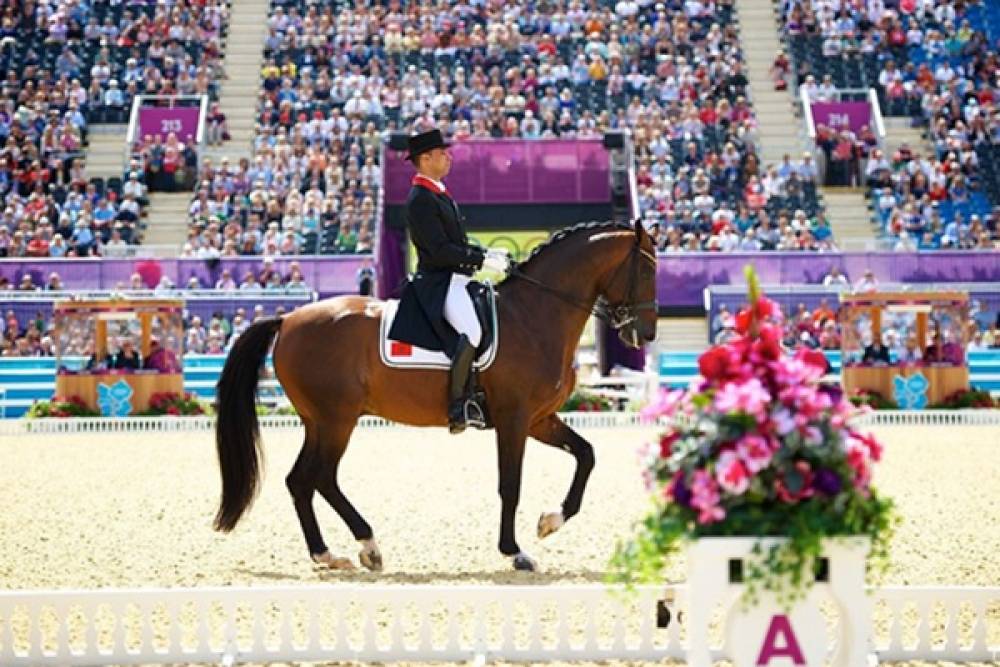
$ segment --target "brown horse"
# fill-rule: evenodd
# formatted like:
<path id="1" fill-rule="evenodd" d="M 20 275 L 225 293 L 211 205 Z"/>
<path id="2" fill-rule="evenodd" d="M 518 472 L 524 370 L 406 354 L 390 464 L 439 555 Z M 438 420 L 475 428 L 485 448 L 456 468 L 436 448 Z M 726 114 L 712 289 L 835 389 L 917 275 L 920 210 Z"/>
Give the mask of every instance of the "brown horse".
<path id="1" fill-rule="evenodd" d="M 228 357 L 218 384 L 216 441 L 222 479 L 222 499 L 215 521 L 216 530 L 231 531 L 254 498 L 259 486 L 260 458 L 258 424 L 254 406 L 259 373 L 274 338 L 273 362 L 278 379 L 306 427 L 304 444 L 286 481 L 313 561 L 335 568 L 352 566 L 348 559 L 332 557 L 323 541 L 311 501 L 316 490 L 330 503 L 362 546 L 359 556 L 362 566 L 379 571 L 383 562 L 370 526 L 341 491 L 337 479 L 338 467 L 359 417 L 374 414 L 396 422 L 422 426 L 446 426 L 447 371 L 395 369 L 382 364 L 378 348 L 381 301 L 346 295 L 311 304 L 288 315 L 255 323 L 240 336 Z M 593 447 L 555 414 L 575 386 L 573 363 L 576 347 L 592 309 L 607 319 L 625 342 L 636 347 L 656 337 L 655 256 L 652 242 L 639 223 L 586 223 L 560 231 L 522 263 L 498 287 L 499 350 L 494 364 L 480 375 L 497 436 L 500 497 L 502 504 L 499 549 L 517 569 L 535 570 L 535 561 L 521 551 L 515 539 L 514 518 L 519 499 L 526 436 L 569 452 L 576 460 L 576 471 L 560 511 L 542 514 L 537 528 L 540 538 L 550 534 L 578 512 L 594 460 Z"/>

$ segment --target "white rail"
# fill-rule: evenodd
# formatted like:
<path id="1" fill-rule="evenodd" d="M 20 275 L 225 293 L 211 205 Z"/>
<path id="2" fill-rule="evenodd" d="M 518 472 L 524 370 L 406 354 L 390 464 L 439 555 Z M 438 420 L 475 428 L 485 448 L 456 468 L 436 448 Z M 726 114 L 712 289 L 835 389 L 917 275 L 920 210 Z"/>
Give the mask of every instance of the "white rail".
<path id="1" fill-rule="evenodd" d="M 214 416 L 197 416 L 162 416 L 117 418 L 103 417 L 59 418 L 0 420 L 0 435 L 11 436 L 34 434 L 40 435 L 73 433 L 116 432 L 128 433 L 209 431 L 215 428 Z M 560 415 L 571 428 L 616 428 L 641 426 L 642 422 L 640 415 L 634 412 L 573 412 Z M 261 429 L 285 429 L 302 427 L 298 415 L 267 415 L 259 417 Z M 393 423 L 379 417 L 366 416 L 359 419 L 358 428 L 410 428 Z"/>
<path id="2" fill-rule="evenodd" d="M 329 585 L 308 587 L 290 587 L 0 592 L 0 663 L 7 667 L 26 665 L 83 665 L 209 662 L 346 661 L 457 661 L 493 659 L 520 661 L 572 660 L 655 660 L 684 658 L 684 586 L 645 586 L 628 595 L 621 589 L 592 585 L 546 586 L 439 586 Z M 1000 600 L 999 588 L 887 588 L 874 590 L 875 654 L 882 660 L 992 661 L 1000 654 L 1000 646 L 987 644 L 997 634 L 987 610 Z M 674 620 L 665 628 L 657 627 L 657 601 L 665 598 Z M 711 651 L 715 659 L 725 657 L 717 640 Z"/>
<path id="3" fill-rule="evenodd" d="M 135 433 L 156 432 L 186 432 L 209 431 L 215 427 L 214 416 L 197 416 L 162 416 L 117 418 L 99 417 L 0 420 L 0 435 L 6 436 L 109 432 Z M 1000 426 L 1000 410 L 964 410 L 884 411 L 876 411 L 857 417 L 854 422 L 860 426 Z M 636 412 L 577 412 L 561 413 L 560 417 L 572 428 L 631 428 L 650 425 Z M 288 429 L 301 427 L 301 422 L 296 415 L 268 415 L 259 417 L 261 429 Z M 410 428 L 378 417 L 366 416 L 360 419 L 358 428 Z"/>

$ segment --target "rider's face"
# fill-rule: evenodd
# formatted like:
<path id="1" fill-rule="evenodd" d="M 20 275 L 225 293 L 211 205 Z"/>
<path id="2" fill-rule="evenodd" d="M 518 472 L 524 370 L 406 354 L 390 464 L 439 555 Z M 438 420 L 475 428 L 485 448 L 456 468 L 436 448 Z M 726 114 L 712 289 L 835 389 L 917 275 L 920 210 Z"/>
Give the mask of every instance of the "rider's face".
<path id="1" fill-rule="evenodd" d="M 425 153 L 421 160 L 421 167 L 428 175 L 437 180 L 441 180 L 449 173 L 452 161 L 452 159 L 447 149 L 441 148 L 436 148 Z"/>

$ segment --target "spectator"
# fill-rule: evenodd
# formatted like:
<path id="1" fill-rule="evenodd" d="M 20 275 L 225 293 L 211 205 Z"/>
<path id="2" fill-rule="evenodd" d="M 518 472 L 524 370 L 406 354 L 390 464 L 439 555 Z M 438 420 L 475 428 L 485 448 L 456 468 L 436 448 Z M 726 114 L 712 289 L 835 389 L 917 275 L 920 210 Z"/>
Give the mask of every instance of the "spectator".
<path id="1" fill-rule="evenodd" d="M 854 286 L 854 291 L 859 293 L 874 292 L 878 290 L 879 283 L 871 269 L 865 269 L 863 276 Z"/>

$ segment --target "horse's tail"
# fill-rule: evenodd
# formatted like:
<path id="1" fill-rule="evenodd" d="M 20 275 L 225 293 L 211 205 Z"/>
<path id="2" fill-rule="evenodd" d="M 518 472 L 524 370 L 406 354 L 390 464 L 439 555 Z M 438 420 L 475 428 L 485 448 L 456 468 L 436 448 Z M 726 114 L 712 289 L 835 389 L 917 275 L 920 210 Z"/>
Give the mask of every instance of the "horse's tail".
<path id="1" fill-rule="evenodd" d="M 216 530 L 227 532 L 233 529 L 247 508 L 252 504 L 259 487 L 261 460 L 258 419 L 256 413 L 256 391 L 259 375 L 271 344 L 281 326 L 282 318 L 276 317 L 252 324 L 237 340 L 227 358 L 217 386 L 216 399 L 217 422 L 216 427 L 216 443 L 222 482 L 222 498 L 213 524 Z"/>

